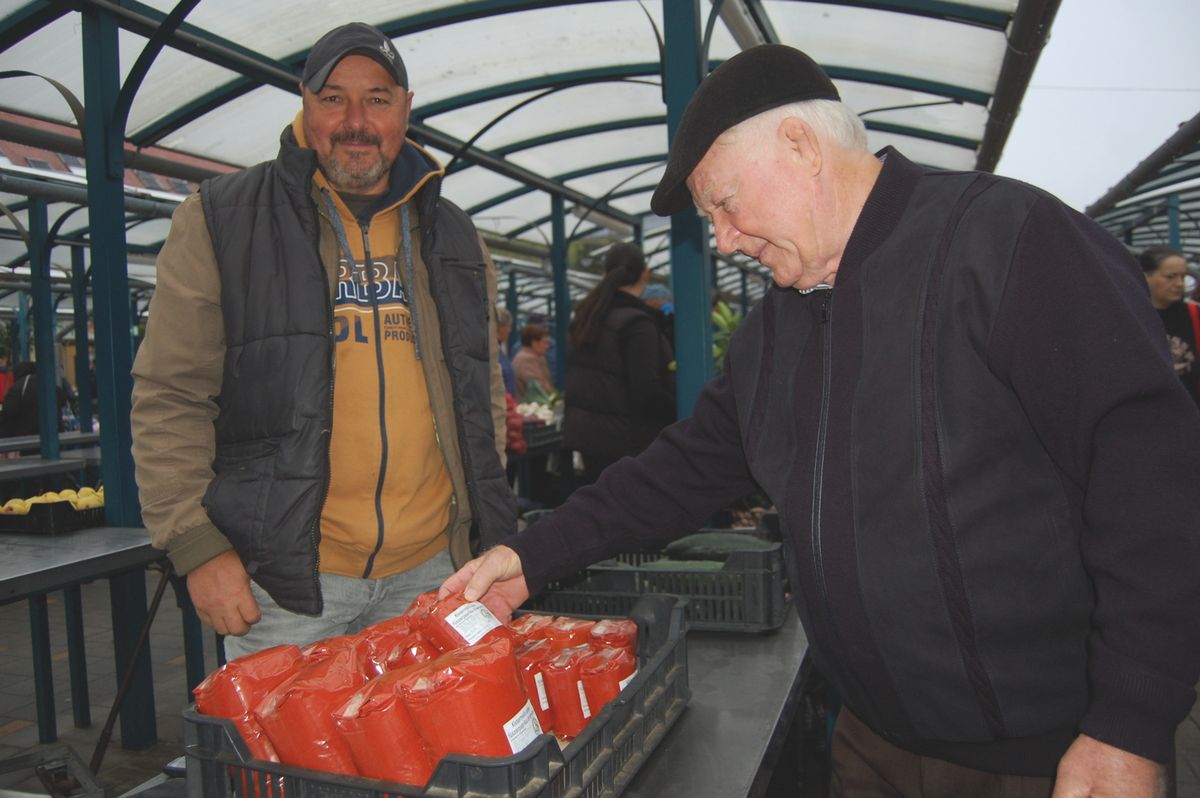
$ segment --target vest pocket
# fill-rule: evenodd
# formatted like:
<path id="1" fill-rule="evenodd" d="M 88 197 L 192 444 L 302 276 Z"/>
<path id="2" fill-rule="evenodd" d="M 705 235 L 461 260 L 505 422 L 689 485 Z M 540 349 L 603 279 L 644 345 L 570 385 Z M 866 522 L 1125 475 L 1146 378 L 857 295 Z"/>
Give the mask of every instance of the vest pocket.
<path id="1" fill-rule="evenodd" d="M 275 458 L 280 444 L 280 438 L 266 438 L 223 445 L 219 445 L 213 465 L 215 474 L 206 491 L 202 502 L 213 524 L 228 538 L 244 561 L 249 571 L 253 573 L 266 554 L 264 537 L 267 503 L 274 477 Z"/>
<path id="2" fill-rule="evenodd" d="M 443 294 L 439 297 L 438 310 L 446 317 L 444 347 L 448 350 L 457 349 L 476 359 L 488 360 L 488 334 L 492 316 L 488 305 L 485 263 L 475 261 L 460 261 L 446 258 L 441 261 L 441 279 Z"/>

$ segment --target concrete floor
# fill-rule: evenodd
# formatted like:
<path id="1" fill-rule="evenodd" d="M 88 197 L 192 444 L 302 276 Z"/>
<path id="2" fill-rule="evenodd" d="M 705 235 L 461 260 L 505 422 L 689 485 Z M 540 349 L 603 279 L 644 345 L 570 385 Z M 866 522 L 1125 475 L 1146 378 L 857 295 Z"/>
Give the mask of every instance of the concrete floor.
<path id="1" fill-rule="evenodd" d="M 171 590 L 167 591 L 153 626 L 150 644 L 156 699 L 156 712 L 159 743 L 143 751 L 123 750 L 117 723 L 96 780 L 109 796 L 119 796 L 159 774 L 164 765 L 182 753 L 182 724 L 179 713 L 191 701 L 187 692 L 180 616 Z M 88 729 L 74 729 L 69 686 L 63 609 L 60 595 L 49 596 L 53 663 L 59 743 L 69 745 L 84 764 L 89 763 L 119 683 L 112 656 L 108 582 L 101 580 L 83 587 L 86 645 L 92 725 Z M 0 759 L 39 750 L 27 606 L 24 601 L 0 606 Z M 1177 738 L 1177 798 L 1200 798 L 1200 706 L 1181 726 Z M 32 771 L 0 773 L 0 793 L 7 791 L 43 794 L 47 792 Z M 205 635 L 205 665 L 210 669 L 215 668 L 215 639 L 210 633 Z M 152 595 L 159 575 L 151 572 L 147 577 L 147 595 Z"/>

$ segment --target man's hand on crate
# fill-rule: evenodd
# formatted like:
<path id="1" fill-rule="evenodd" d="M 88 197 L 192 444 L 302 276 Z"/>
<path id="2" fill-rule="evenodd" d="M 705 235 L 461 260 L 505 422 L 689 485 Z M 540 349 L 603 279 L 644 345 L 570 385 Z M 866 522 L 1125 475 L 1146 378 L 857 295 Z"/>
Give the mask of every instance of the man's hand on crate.
<path id="1" fill-rule="evenodd" d="M 202 564 L 187 574 L 187 587 L 199 619 L 219 634 L 239 636 L 246 634 L 251 626 L 261 619 L 260 607 L 251 592 L 249 577 L 236 551 L 230 549 Z"/>
<path id="2" fill-rule="evenodd" d="M 480 557 L 470 561 L 443 583 L 438 594 L 439 599 L 462 590 L 466 599 L 470 601 L 479 600 L 504 622 L 510 622 L 513 610 L 522 605 L 530 596 L 523 573 L 520 559 L 513 549 L 501 545 L 493 548 Z"/>

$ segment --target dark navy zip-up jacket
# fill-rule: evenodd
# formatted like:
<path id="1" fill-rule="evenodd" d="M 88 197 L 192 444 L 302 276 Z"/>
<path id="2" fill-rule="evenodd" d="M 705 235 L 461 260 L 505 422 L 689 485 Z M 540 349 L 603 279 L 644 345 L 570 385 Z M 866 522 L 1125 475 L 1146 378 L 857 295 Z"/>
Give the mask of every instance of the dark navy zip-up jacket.
<path id="1" fill-rule="evenodd" d="M 531 590 L 613 552 L 653 546 L 698 527 L 714 511 L 759 486 L 779 508 L 795 598 L 815 661 L 855 711 L 879 734 L 908 750 L 995 772 L 1053 776 L 1057 761 L 1079 732 L 1146 757 L 1166 761 L 1176 724 L 1188 713 L 1200 665 L 1200 547 L 1195 486 L 1200 482 L 1200 416 L 1175 377 L 1142 275 L 1124 248 L 1103 229 L 1034 188 L 986 174 L 928 171 L 887 150 L 884 166 L 847 244 L 833 289 L 805 293 L 773 288 L 733 337 L 726 373 L 705 387 L 692 417 L 671 427 L 638 459 L 624 461 L 515 541 Z"/>

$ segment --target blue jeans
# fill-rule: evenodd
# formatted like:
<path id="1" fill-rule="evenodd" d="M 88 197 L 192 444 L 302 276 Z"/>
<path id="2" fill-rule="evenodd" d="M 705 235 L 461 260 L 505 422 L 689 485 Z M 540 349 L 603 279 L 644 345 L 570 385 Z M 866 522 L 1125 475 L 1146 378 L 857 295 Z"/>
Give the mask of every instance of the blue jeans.
<path id="1" fill-rule="evenodd" d="M 379 622 L 402 614 L 420 593 L 436 589 L 455 571 L 447 549 L 425 562 L 405 572 L 380 579 L 362 579 L 322 573 L 320 579 L 324 608 L 320 616 L 310 616 L 291 612 L 280 607 L 255 583 L 251 582 L 251 590 L 261 609 L 262 618 L 243 637 L 227 636 L 223 640 L 227 660 L 277 645 L 294 644 L 302 647 L 323 638 L 354 633 Z"/>

